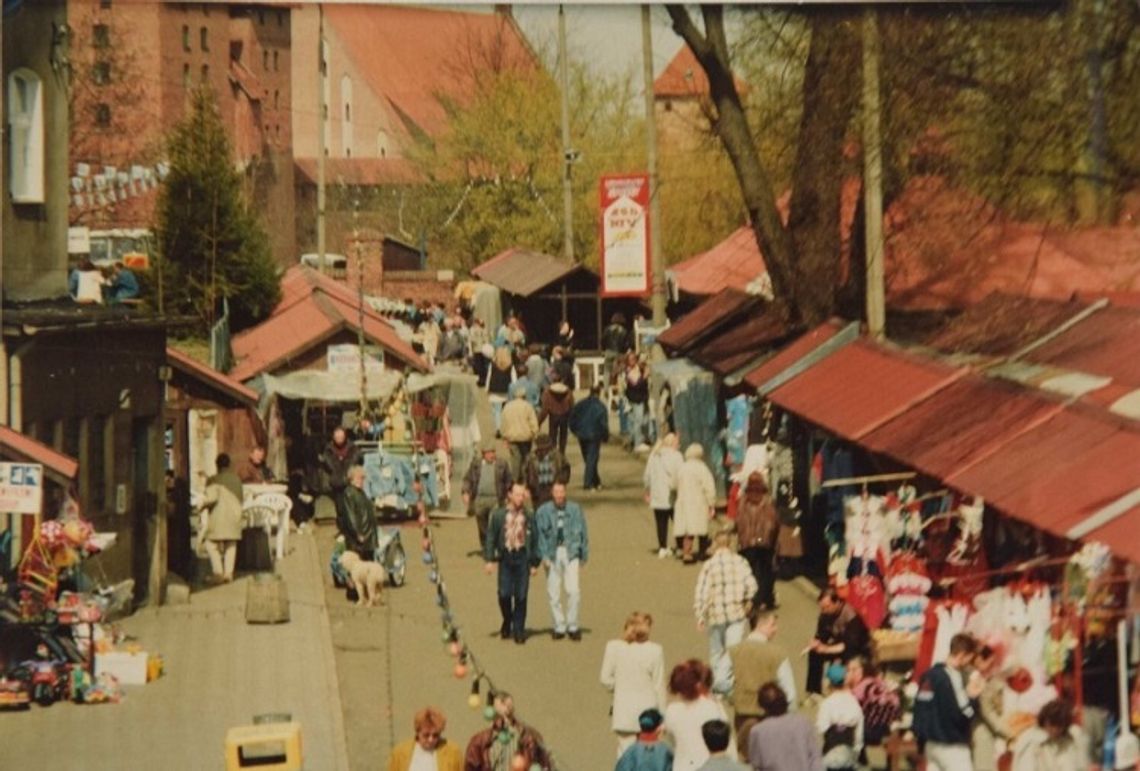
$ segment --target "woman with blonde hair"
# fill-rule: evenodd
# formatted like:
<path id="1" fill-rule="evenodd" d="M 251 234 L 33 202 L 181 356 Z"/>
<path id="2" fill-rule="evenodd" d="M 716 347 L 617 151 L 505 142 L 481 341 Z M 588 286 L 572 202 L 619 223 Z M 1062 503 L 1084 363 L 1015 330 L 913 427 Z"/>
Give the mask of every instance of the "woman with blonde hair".
<path id="1" fill-rule="evenodd" d="M 646 500 L 655 515 L 659 559 L 670 555 L 667 541 L 669 524 L 673 517 L 674 501 L 677 485 L 677 476 L 684 459 L 678 450 L 679 442 L 676 433 L 669 433 L 657 441 L 649 456 L 643 476 Z"/>
<path id="2" fill-rule="evenodd" d="M 495 429 L 497 435 L 500 428 L 501 412 L 505 403 L 509 400 L 512 385 L 517 378 L 510 347 L 502 346 L 495 350 L 491 364 L 487 369 L 487 374 L 484 386 L 490 402 Z"/>
<path id="3" fill-rule="evenodd" d="M 600 679 L 604 687 L 613 692 L 612 715 L 612 728 L 618 740 L 617 755 L 621 756 L 625 749 L 634 743 L 640 730 L 639 717 L 644 710 L 652 708 L 664 711 L 665 703 L 664 660 L 662 646 L 649 640 L 653 619 L 649 613 L 636 611 L 629 614 L 625 622 L 621 638 L 609 641 L 606 645 Z"/>

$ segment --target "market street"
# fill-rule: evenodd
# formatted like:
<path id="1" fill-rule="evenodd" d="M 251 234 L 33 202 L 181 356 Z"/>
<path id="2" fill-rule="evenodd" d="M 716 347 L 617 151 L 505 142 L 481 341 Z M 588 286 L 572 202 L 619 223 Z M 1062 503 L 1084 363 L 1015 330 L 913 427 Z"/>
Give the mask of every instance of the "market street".
<path id="1" fill-rule="evenodd" d="M 686 657 L 708 658 L 707 639 L 696 629 L 692 611 L 693 591 L 699 567 L 656 557 L 652 515 L 641 497 L 642 456 L 633 456 L 612 444 L 604 448 L 600 467 L 605 489 L 599 493 L 580 491 L 581 456 L 572 440 L 567 453 L 573 467 L 569 498 L 582 503 L 589 525 L 591 559 L 582 574 L 583 641 L 553 640 L 542 572 L 531 581 L 528 605 L 528 642 L 523 647 L 498 639 L 499 613 L 495 600 L 495 579 L 483 573 L 483 560 L 472 555 L 477 539 L 474 519 L 434 519 L 433 530 L 443 580 L 462 635 L 496 686 L 513 694 L 520 717 L 542 732 L 562 771 L 593 771 L 613 766 L 615 745 L 609 724 L 610 695 L 598 681 L 605 642 L 619 636 L 625 616 L 633 610 L 648 611 L 654 618 L 652 639 L 664 646 L 667 670 Z M 413 713 L 427 704 L 438 707 L 448 716 L 447 737 L 463 747 L 472 734 L 486 726 L 480 711 L 467 707 L 471 679 L 456 680 L 452 672 L 454 661 L 441 640 L 441 625 L 434 587 L 420 558 L 420 528 L 414 525 L 401 530 L 409 558 L 408 581 L 403 588 L 385 590 L 383 608 L 359 609 L 345 600 L 344 591 L 329 587 L 327 594 L 352 769 L 377 768 L 395 742 L 411 737 Z M 799 687 L 803 685 L 805 659 L 797 655 L 814 631 L 817 613 L 814 599 L 800 582 L 777 584 L 781 612 L 779 638 L 791 658 Z M 325 559 L 333 537 L 332 525 L 321 526 L 318 539 Z"/>

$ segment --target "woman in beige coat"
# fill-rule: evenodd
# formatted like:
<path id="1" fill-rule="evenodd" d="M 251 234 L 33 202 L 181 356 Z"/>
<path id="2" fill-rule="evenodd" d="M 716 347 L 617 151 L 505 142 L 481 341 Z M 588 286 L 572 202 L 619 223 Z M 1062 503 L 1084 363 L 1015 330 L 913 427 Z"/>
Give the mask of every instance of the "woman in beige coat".
<path id="1" fill-rule="evenodd" d="M 663 650 L 660 645 L 649 640 L 653 620 L 651 614 L 635 611 L 626 618 L 621 639 L 610 640 L 606 645 L 600 677 L 602 685 L 613 693 L 612 711 L 612 728 L 618 740 L 618 758 L 635 741 L 640 730 L 639 717 L 644 710 L 652 708 L 664 711 L 666 705 Z"/>
<path id="2" fill-rule="evenodd" d="M 676 498 L 674 512 L 674 536 L 682 539 L 682 560 L 686 563 L 694 563 L 693 537 L 707 538 L 709 522 L 715 513 L 716 485 L 711 472 L 703 459 L 703 448 L 697 442 L 689 445 L 684 454 L 685 460 L 677 474 Z"/>
<path id="3" fill-rule="evenodd" d="M 205 541 L 205 547 L 210 560 L 214 583 L 232 582 L 236 558 L 236 547 L 242 532 L 242 509 L 243 493 L 241 480 L 232 468 L 229 456 L 223 453 L 218 456 L 216 461 L 217 473 L 208 483 L 201 507 L 203 520 L 200 531 Z"/>

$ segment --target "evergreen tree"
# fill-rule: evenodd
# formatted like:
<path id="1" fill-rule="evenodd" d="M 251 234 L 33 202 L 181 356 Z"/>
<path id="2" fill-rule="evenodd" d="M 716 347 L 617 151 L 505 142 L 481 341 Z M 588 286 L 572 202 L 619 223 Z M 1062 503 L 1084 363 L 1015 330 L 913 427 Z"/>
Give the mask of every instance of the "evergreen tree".
<path id="1" fill-rule="evenodd" d="M 172 130 L 167 148 L 170 169 L 161 190 L 157 216 L 158 245 L 162 261 L 165 310 L 169 313 L 191 314 L 199 318 L 205 333 L 220 315 L 223 297 L 229 300 L 232 328 L 237 331 L 265 319 L 280 299 L 280 285 L 265 231 L 243 197 L 240 176 L 235 167 L 213 93 L 204 85 L 194 92 L 188 116 Z"/>

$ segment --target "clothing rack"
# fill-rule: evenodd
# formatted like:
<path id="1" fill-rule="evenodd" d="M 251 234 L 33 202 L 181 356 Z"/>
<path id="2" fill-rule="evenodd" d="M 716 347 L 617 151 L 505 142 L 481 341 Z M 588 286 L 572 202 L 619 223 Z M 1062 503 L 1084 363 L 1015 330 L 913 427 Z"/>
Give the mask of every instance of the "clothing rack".
<path id="1" fill-rule="evenodd" d="M 819 488 L 824 489 L 843 486 L 864 485 L 872 483 L 907 480 L 917 477 L 917 472 L 893 472 L 891 473 L 842 478 L 824 481 Z"/>

